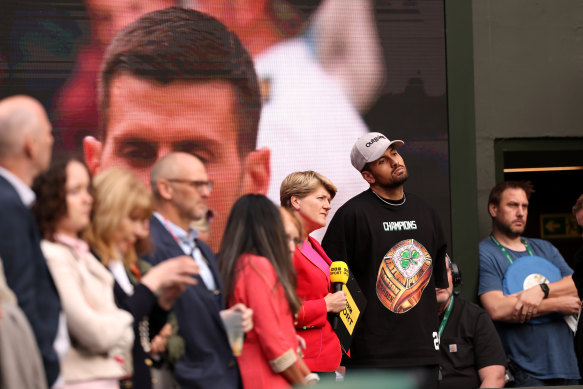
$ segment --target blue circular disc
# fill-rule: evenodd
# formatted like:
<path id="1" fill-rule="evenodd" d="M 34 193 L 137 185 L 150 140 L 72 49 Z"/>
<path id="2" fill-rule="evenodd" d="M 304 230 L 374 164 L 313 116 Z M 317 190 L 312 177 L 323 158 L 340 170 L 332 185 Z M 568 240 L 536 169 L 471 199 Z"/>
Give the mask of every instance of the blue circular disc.
<path id="1" fill-rule="evenodd" d="M 517 259 L 507 268 L 503 281 L 503 291 L 504 295 L 508 295 L 516 293 L 542 282 L 552 283 L 561 280 L 562 278 L 559 268 L 549 261 L 541 257 L 535 256 L 525 256 Z M 549 321 L 553 319 L 547 315 L 530 320 L 529 323 L 535 324 Z"/>

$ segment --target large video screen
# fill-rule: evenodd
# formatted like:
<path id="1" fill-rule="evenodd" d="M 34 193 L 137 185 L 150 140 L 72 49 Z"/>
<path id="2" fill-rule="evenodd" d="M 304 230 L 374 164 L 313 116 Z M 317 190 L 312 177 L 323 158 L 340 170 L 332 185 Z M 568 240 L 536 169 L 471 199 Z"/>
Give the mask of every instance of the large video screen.
<path id="1" fill-rule="evenodd" d="M 445 231 L 450 231 L 449 175 L 444 23 L 443 1 L 343 0 L 274 0 L 238 2 L 219 0 L 87 0 L 33 1 L 3 0 L 0 31 L 0 98 L 20 93 L 30 95 L 44 103 L 54 127 L 55 153 L 77 153 L 84 158 L 93 172 L 116 165 L 133 169 L 146 181 L 149 167 L 160 155 L 174 147 L 197 154 L 206 164 L 215 188 L 208 201 L 214 213 L 210 242 L 214 250 L 218 249 L 223 226 L 234 199 L 245 191 L 263 193 L 279 205 L 279 188 L 283 179 L 293 171 L 314 170 L 328 177 L 339 189 L 332 203 L 332 213 L 347 200 L 368 187 L 350 161 L 350 150 L 358 137 L 371 131 L 381 132 L 391 139 L 402 139 L 406 144 L 399 149 L 409 170 L 409 178 L 404 190 L 417 193 L 439 212 Z M 207 116 L 196 116 L 197 107 L 178 91 L 170 98 L 153 96 L 140 104 L 136 94 L 128 93 L 120 104 L 133 117 L 141 116 L 144 125 L 115 144 L 116 133 L 100 134 L 98 80 L 105 49 L 118 31 L 148 12 L 170 6 L 190 7 L 211 14 L 236 33 L 252 57 L 261 90 L 262 108 L 253 157 L 241 158 L 219 133 L 229 126 L 220 110 L 211 111 L 215 90 L 204 91 Z M 152 106 L 165 109 L 165 117 L 152 113 Z M 179 131 L 188 142 L 172 139 Z M 206 124 L 196 129 L 188 121 Z M 314 233 L 317 239 L 323 236 L 323 229 Z"/>

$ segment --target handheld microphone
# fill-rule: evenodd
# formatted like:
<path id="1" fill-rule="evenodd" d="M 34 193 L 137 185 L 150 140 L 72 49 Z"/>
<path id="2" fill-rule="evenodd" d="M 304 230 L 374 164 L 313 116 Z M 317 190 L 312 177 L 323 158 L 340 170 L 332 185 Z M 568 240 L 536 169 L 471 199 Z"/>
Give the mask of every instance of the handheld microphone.
<path id="1" fill-rule="evenodd" d="M 333 287 L 334 293 L 338 292 L 342 290 L 342 286 L 347 283 L 349 276 L 349 272 L 347 264 L 343 261 L 334 261 L 330 266 L 330 279 Z M 332 320 L 332 324 L 333 330 L 337 328 L 339 317 L 339 313 L 334 315 Z"/>

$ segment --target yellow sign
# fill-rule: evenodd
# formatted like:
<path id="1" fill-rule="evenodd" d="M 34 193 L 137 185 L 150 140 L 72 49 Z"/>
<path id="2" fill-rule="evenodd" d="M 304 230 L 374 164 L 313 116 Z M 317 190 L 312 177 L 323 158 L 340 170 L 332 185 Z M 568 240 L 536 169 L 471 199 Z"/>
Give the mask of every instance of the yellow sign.
<path id="1" fill-rule="evenodd" d="M 339 315 L 350 335 L 352 335 L 354 328 L 360 314 L 360 310 L 359 310 L 346 285 L 343 285 L 342 289 L 346 294 L 347 304 L 345 310 L 341 311 Z"/>

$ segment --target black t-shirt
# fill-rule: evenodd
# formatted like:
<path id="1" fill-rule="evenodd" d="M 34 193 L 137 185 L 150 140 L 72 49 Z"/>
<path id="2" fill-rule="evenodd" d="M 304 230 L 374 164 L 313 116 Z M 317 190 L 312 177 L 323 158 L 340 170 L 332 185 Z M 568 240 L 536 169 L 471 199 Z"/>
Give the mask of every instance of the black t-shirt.
<path id="1" fill-rule="evenodd" d="M 498 365 L 506 366 L 506 358 L 501 341 L 489 316 L 482 308 L 457 296 L 454 301 L 451 313 L 441 338 L 440 347 L 440 364 L 442 371 L 442 379 L 439 389 L 478 388 L 481 383 L 478 370 L 487 366 Z"/>
<path id="2" fill-rule="evenodd" d="M 377 367 L 422 366 L 438 364 L 438 323 L 435 287 L 448 287 L 445 264 L 446 243 L 436 212 L 414 194 L 405 193 L 405 202 L 401 205 L 392 205 L 382 200 L 369 189 L 346 202 L 336 213 L 331 221 L 322 244 L 331 260 L 345 260 L 367 299 L 368 304 L 356 327 L 352 344 L 349 365 Z"/>

